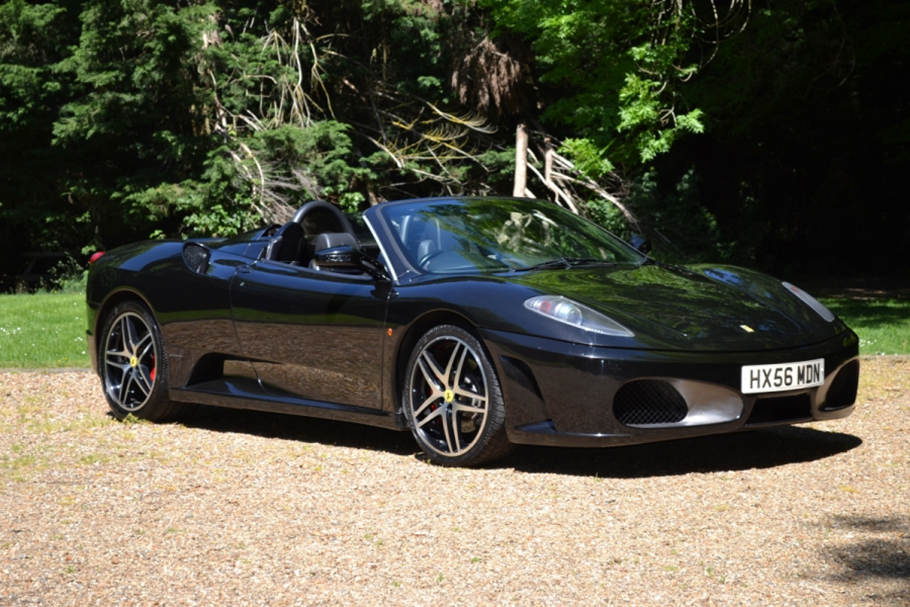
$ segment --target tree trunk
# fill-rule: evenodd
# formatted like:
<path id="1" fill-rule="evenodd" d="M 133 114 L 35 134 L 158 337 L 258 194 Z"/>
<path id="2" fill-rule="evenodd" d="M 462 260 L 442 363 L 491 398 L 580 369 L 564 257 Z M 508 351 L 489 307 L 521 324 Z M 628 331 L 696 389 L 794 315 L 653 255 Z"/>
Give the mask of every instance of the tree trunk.
<path id="1" fill-rule="evenodd" d="M 516 145 L 515 168 L 513 195 L 515 197 L 525 197 L 527 177 L 527 163 L 528 135 L 525 123 L 520 123 L 517 128 L 516 133 Z"/>

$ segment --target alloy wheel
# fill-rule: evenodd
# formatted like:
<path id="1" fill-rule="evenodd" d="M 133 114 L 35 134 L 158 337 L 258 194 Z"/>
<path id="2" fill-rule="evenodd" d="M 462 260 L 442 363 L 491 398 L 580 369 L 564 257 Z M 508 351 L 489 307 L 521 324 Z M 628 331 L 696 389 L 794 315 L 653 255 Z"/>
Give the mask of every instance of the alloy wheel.
<path id="1" fill-rule="evenodd" d="M 124 312 L 111 323 L 106 339 L 103 364 L 104 387 L 110 399 L 126 412 L 135 412 L 142 408 L 148 401 L 154 387 L 156 374 L 157 347 L 150 327 L 141 316 L 133 312 Z"/>
<path id="2" fill-rule="evenodd" d="M 488 420 L 490 398 L 488 381 L 479 354 L 462 339 L 451 335 L 443 335 L 427 343 L 420 351 L 411 369 L 409 383 L 409 408 L 415 432 L 426 446 L 443 456 L 454 457 L 468 453 L 480 440 Z"/>

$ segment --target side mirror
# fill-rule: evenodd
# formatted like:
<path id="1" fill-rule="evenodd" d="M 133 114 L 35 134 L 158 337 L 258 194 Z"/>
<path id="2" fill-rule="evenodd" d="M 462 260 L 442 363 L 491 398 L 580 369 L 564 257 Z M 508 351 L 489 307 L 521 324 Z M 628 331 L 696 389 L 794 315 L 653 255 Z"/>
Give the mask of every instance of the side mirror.
<path id="1" fill-rule="evenodd" d="M 631 238 L 631 244 L 635 249 L 644 254 L 648 254 L 652 250 L 652 246 L 650 241 L 641 236 L 637 234 L 633 234 Z"/>
<path id="2" fill-rule="evenodd" d="M 364 254 L 354 247 L 344 245 L 316 252 L 314 259 L 316 265 L 321 268 L 354 270 L 367 273 L 375 279 L 385 281 L 389 279 L 385 269 L 380 262 Z"/>

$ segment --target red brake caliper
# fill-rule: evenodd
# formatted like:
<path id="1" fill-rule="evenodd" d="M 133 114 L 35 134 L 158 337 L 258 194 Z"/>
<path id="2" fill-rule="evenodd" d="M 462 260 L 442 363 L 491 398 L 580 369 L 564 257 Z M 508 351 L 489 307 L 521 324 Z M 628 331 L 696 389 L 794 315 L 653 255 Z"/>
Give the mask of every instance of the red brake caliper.
<path id="1" fill-rule="evenodd" d="M 150 372 L 150 378 L 153 383 L 155 381 L 156 367 L 155 362 L 155 358 L 156 357 L 152 356 L 152 360 L 153 366 Z"/>

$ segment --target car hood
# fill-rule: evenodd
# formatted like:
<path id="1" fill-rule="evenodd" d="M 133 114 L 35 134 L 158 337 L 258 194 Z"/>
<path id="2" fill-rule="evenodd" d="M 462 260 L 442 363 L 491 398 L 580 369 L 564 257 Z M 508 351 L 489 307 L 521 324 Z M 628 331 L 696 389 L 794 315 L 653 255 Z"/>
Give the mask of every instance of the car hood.
<path id="1" fill-rule="evenodd" d="M 544 293 L 565 296 L 604 313 L 633 331 L 638 347 L 703 351 L 746 351 L 785 348 L 816 343 L 834 336 L 847 329 L 841 321 L 827 322 L 775 279 L 753 271 L 727 266 L 695 266 L 683 267 L 651 263 L 638 267 L 585 267 L 566 270 L 546 270 L 530 272 L 517 281 Z"/>

